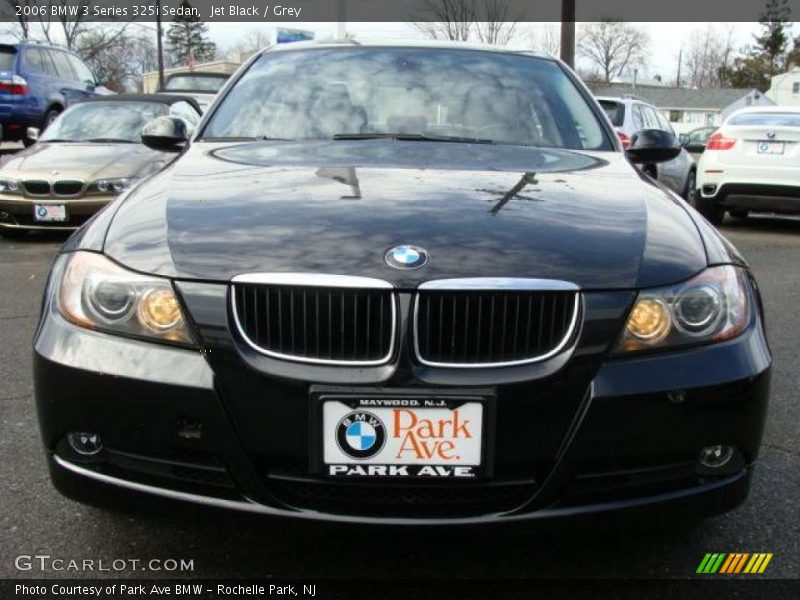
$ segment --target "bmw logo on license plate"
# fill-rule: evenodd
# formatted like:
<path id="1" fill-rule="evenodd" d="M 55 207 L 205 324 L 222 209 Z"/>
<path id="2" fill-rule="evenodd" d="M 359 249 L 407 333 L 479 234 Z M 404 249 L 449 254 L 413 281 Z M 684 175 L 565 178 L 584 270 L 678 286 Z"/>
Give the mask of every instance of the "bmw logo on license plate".
<path id="1" fill-rule="evenodd" d="M 428 254 L 424 249 L 416 246 L 406 245 L 402 245 L 391 248 L 385 253 L 385 260 L 388 265 L 394 268 L 401 269 L 416 269 L 425 265 L 428 261 Z"/>

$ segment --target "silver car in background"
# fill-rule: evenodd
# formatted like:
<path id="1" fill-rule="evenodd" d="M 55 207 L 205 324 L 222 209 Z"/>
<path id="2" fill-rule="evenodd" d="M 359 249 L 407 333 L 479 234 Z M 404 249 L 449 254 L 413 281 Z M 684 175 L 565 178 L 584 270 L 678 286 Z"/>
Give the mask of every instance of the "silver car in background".
<path id="1" fill-rule="evenodd" d="M 620 138 L 624 148 L 627 148 L 634 133 L 642 129 L 656 129 L 665 131 L 675 135 L 674 131 L 668 121 L 656 107 L 634 97 L 613 97 L 597 96 L 597 100 L 606 113 Z M 680 154 L 673 160 L 657 164 L 645 164 L 640 167 L 643 171 L 669 188 L 693 205 L 696 188 L 696 163 L 686 149 L 682 148 Z"/>

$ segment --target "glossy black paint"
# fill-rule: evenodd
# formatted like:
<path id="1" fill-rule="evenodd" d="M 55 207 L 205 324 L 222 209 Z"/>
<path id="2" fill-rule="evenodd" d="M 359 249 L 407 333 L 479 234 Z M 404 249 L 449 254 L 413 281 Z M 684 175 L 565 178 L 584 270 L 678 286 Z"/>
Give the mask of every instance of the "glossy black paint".
<path id="1" fill-rule="evenodd" d="M 185 279 L 226 281 L 237 274 L 262 271 L 295 271 L 363 275 L 386 279 L 408 289 L 429 278 L 493 275 L 569 280 L 586 289 L 629 289 L 660 285 L 686 279 L 707 266 L 706 245 L 684 204 L 666 191 L 643 180 L 621 154 L 609 152 L 592 154 L 518 147 L 372 140 L 306 143 L 268 142 L 235 146 L 195 142 L 179 160 L 142 186 L 120 206 L 107 234 L 103 251 L 116 260 L 136 270 Z M 430 255 L 429 265 L 411 273 L 388 268 L 383 258 L 387 249 L 399 244 L 421 245 Z"/>

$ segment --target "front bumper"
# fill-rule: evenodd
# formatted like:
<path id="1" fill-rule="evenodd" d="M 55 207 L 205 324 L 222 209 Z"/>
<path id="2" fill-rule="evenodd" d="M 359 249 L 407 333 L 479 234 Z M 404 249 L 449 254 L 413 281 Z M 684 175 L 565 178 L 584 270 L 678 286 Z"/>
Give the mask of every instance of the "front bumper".
<path id="1" fill-rule="evenodd" d="M 39 231 L 71 231 L 77 229 L 114 199 L 116 195 L 96 195 L 82 198 L 32 197 L 0 195 L 0 231 L 7 229 Z M 35 206 L 41 204 L 57 204 L 66 206 L 67 220 L 62 222 L 40 222 L 35 220 L 34 215 Z"/>
<path id="2" fill-rule="evenodd" d="M 548 380 L 546 389 L 518 382 L 497 384 L 497 467 L 493 479 L 480 482 L 436 482 L 429 485 L 331 481 L 308 474 L 309 383 L 265 376 L 254 371 L 219 346 L 202 352 L 165 346 L 79 329 L 47 307 L 35 341 L 34 366 L 37 408 L 54 484 L 68 495 L 85 498 L 121 490 L 268 515 L 340 522 L 406 525 L 485 524 L 631 511 L 685 510 L 695 515 L 723 512 L 741 503 L 746 497 L 761 438 L 768 398 L 771 360 L 760 321 L 755 317 L 744 335 L 721 344 L 621 360 L 604 360 L 578 398 L 568 382 Z M 722 443 L 737 447 L 740 459 L 733 470 L 712 474 L 697 469 L 699 448 Z M 73 452 L 63 439 L 70 430 L 100 432 L 106 448 L 96 457 L 86 459 Z M 571 403 L 576 409 L 564 412 L 564 429 L 555 426 L 561 408 Z M 186 423 L 201 435 L 186 436 Z"/>

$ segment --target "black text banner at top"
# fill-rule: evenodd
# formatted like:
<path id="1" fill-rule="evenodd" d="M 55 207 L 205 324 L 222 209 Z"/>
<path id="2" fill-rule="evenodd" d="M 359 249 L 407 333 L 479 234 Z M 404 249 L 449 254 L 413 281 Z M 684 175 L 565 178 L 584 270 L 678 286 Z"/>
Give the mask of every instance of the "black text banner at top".
<path id="1" fill-rule="evenodd" d="M 11 0 L 0 3 L 0 22 L 55 20 L 88 21 L 155 21 L 159 16 L 164 22 L 188 17 L 207 22 L 271 22 L 275 23 L 308 22 L 407 22 L 464 20 L 451 17 L 450 12 L 468 13 L 470 21 L 560 22 L 563 9 L 574 5 L 575 20 L 579 22 L 615 19 L 637 22 L 756 22 L 766 13 L 768 0 L 457 0 L 290 0 L 286 1 L 254 0 L 122 0 Z M 800 0 L 787 0 L 788 20 L 793 21 L 800 16 Z"/>

